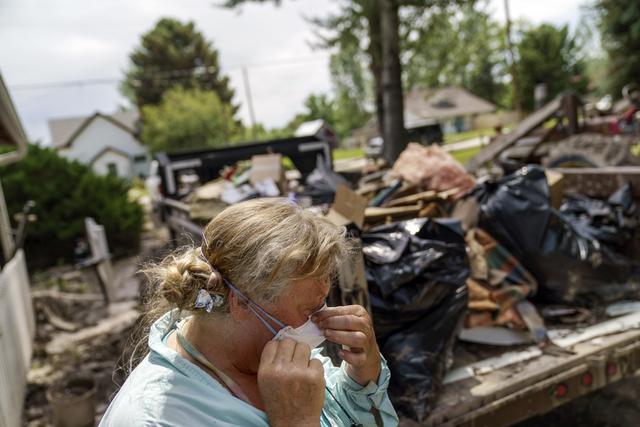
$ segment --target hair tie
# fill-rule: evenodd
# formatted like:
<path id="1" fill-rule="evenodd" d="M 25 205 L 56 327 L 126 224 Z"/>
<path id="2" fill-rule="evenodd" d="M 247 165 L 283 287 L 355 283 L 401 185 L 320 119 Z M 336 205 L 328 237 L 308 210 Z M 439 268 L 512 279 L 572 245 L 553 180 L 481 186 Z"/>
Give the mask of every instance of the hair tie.
<path id="1" fill-rule="evenodd" d="M 209 313 L 213 310 L 214 307 L 221 307 L 224 303 L 224 299 L 221 295 L 215 294 L 211 294 L 203 288 L 199 290 L 194 306 L 196 309 L 203 308 Z"/>

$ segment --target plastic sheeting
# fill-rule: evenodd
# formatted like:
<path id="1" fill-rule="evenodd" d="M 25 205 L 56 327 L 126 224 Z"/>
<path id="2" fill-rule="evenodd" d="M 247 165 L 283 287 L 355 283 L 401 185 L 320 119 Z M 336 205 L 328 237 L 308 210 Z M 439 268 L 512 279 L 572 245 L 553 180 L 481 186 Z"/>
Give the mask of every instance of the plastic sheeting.
<path id="1" fill-rule="evenodd" d="M 395 408 L 403 416 L 420 421 L 427 416 L 434 404 L 455 342 L 456 334 L 466 313 L 468 295 L 465 283 L 470 271 L 462 230 L 458 222 L 449 220 L 436 221 L 422 218 L 399 222 L 374 228 L 362 236 L 366 267 L 366 273 L 375 328 L 382 352 L 387 360 L 392 373 L 389 392 Z"/>
<path id="2" fill-rule="evenodd" d="M 605 201 L 594 199 L 581 195 L 572 195 L 566 198 L 560 208 L 560 213 L 571 222 L 582 235 L 588 236 L 615 250 L 623 250 L 633 237 L 638 224 L 637 215 L 637 208 L 633 200 L 631 185 L 627 183 Z"/>
<path id="3" fill-rule="evenodd" d="M 307 177 L 305 183 L 305 189 L 297 196 L 304 197 L 310 197 L 314 205 L 318 204 L 331 203 L 334 201 L 336 191 L 338 185 L 344 185 L 351 189 L 352 185 L 345 178 L 332 170 L 326 163 L 323 158 L 319 156 L 317 160 L 316 167 Z"/>
<path id="4" fill-rule="evenodd" d="M 543 169 L 536 166 L 528 166 L 495 182 L 483 183 L 473 192 L 480 205 L 479 225 L 510 250 L 536 278 L 540 284 L 539 297 L 547 301 L 563 303 L 588 303 L 594 300 L 609 301 L 636 294 L 640 288 L 640 264 L 616 252 L 612 239 L 627 239 L 635 207 L 630 199 L 630 191 L 624 187 L 606 202 L 601 202 L 581 196 L 568 199 L 559 212 L 550 207 L 548 184 Z M 606 210 L 610 219 L 605 229 L 599 217 Z"/>

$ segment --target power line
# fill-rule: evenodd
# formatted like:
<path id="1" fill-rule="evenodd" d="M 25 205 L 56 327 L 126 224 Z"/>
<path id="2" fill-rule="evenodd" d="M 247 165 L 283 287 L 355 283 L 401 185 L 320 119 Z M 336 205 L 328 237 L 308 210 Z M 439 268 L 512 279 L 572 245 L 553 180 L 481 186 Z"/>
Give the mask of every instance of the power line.
<path id="1" fill-rule="evenodd" d="M 91 86 L 120 83 L 123 79 L 119 77 L 100 77 L 50 82 L 43 82 L 9 85 L 13 91 L 30 90 L 82 86 Z M 216 67 L 210 66 L 199 66 L 197 67 L 174 70 L 160 70 L 143 73 L 140 77 L 154 80 L 155 84 L 170 83 L 176 80 L 195 77 L 199 77 L 214 73 L 220 70 Z M 225 68 L 228 70 L 274 67 L 283 66 L 293 66 L 327 59 L 329 55 L 317 55 L 305 57 L 276 59 L 272 60 L 255 62 L 242 65 L 235 65 Z"/>

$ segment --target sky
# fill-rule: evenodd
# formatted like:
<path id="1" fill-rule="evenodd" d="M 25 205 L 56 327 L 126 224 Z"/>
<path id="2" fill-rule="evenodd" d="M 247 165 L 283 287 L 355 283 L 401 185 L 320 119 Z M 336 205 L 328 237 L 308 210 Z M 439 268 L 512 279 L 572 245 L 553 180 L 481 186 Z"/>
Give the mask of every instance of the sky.
<path id="1" fill-rule="evenodd" d="M 283 0 L 281 6 L 251 4 L 234 11 L 216 7 L 220 0 L 0 0 L 0 71 L 9 89 L 28 136 L 47 145 L 50 139 L 47 121 L 53 118 L 89 115 L 97 111 L 110 113 L 129 102 L 118 92 L 118 83 L 128 66 L 128 55 L 138 43 L 141 35 L 150 29 L 161 17 L 173 17 L 183 20 L 192 20 L 218 50 L 223 73 L 229 76 L 236 95 L 235 102 L 240 104 L 239 117 L 248 125 L 249 117 L 241 69 L 246 66 L 257 121 L 270 128 L 284 125 L 303 108 L 303 101 L 311 93 L 330 91 L 331 87 L 328 65 L 329 52 L 312 48 L 315 38 L 313 26 L 306 18 L 326 15 L 337 10 L 342 0 Z M 577 25 L 583 0 L 509 0 L 512 19 L 524 18 L 536 24 L 543 22 Z M 489 0 L 489 9 L 499 21 L 504 21 L 504 0 Z"/>

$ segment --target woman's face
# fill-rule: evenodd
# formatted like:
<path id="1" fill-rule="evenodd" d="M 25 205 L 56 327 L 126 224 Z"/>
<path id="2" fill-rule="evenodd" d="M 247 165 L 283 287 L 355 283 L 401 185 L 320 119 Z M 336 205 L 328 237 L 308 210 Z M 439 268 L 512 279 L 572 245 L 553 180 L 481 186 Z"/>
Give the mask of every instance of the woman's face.
<path id="1" fill-rule="evenodd" d="M 320 309 L 325 303 L 329 291 L 330 285 L 329 280 L 307 279 L 292 283 L 290 287 L 277 301 L 264 307 L 272 315 L 285 324 L 296 328 L 307 322 L 310 315 Z"/>

